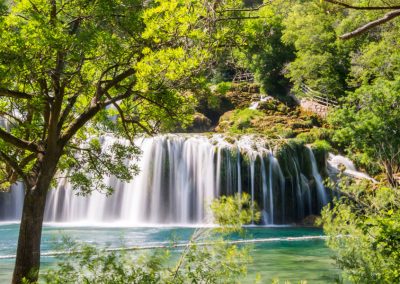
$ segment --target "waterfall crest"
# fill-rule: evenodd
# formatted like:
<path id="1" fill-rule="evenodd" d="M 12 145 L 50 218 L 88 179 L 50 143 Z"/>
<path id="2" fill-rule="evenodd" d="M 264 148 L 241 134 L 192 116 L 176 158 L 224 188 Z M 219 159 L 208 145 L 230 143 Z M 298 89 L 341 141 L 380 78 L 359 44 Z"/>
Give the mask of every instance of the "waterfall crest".
<path id="1" fill-rule="evenodd" d="M 202 224 L 211 222 L 208 209 L 211 200 L 219 196 L 245 192 L 251 194 L 251 199 L 258 204 L 263 216 L 260 222 L 264 224 L 289 224 L 300 221 L 309 214 L 318 214 L 320 210 L 330 199 L 328 192 L 324 187 L 312 150 L 304 146 L 295 148 L 291 147 L 275 154 L 264 141 L 251 136 L 244 136 L 239 139 L 226 138 L 216 134 L 208 137 L 203 135 L 175 135 L 169 134 L 138 140 L 143 153 L 139 162 L 140 174 L 128 183 L 121 182 L 112 177 L 107 177 L 105 181 L 116 190 L 110 197 L 95 191 L 88 197 L 77 196 L 73 191 L 67 179 L 60 179 L 57 188 L 49 192 L 45 216 L 45 222 L 68 222 L 90 224 L 110 223 L 131 226 L 154 224 Z M 18 185 L 8 193 L 0 193 L 0 220 L 15 220 L 19 218 L 23 200 L 23 187 Z"/>

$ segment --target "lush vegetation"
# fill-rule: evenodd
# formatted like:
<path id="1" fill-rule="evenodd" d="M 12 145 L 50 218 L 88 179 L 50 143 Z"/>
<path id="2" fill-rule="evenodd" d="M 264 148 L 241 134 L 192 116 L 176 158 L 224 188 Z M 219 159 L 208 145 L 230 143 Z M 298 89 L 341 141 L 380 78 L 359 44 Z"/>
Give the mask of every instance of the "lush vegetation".
<path id="1" fill-rule="evenodd" d="M 71 283 L 155 283 L 238 283 L 238 280 L 246 274 L 246 266 L 251 260 L 248 253 L 249 246 L 232 244 L 227 241 L 229 234 L 243 232 L 242 225 L 259 218 L 260 214 L 255 212 L 249 195 L 245 194 L 219 198 L 210 205 L 216 221 L 221 226 L 217 228 L 204 228 L 196 229 L 188 243 L 180 247 L 172 249 L 179 244 L 172 243 L 164 249 L 145 254 L 126 249 L 122 249 L 118 251 L 105 249 L 99 250 L 89 245 L 81 245 L 67 240 L 63 245 L 67 253 L 59 264 L 58 269 L 48 271 L 45 275 L 44 279 L 46 283 L 56 284 Z"/>
<path id="2" fill-rule="evenodd" d="M 275 1 L 205 0 L 141 1 L 26 0 L 8 1 L 2 0 L 0 8 L 0 189 L 7 189 L 18 180 L 27 187 L 13 284 L 23 280 L 36 282 L 40 265 L 40 239 L 47 192 L 56 181 L 54 176 L 67 173 L 78 194 L 89 194 L 94 188 L 110 195 L 113 189 L 103 183 L 103 177 L 112 175 L 127 182 L 138 172 L 137 166 L 125 167 L 122 161 L 127 158 L 135 159 L 140 152 L 133 142 L 137 135 L 194 128 L 190 126 L 193 114 L 201 112 L 200 128 L 236 134 L 254 133 L 278 140 L 295 138 L 297 142 L 311 144 L 315 150 L 325 153 L 329 150 L 343 152 L 354 159 L 359 166 L 377 179 L 381 184 L 346 183 L 331 186 L 343 196 L 323 211 L 322 221 L 338 263 L 354 282 L 391 283 L 399 282 L 399 241 L 400 101 L 400 38 L 399 3 L 382 1 Z M 74 254 L 87 266 L 91 260 L 109 275 L 125 266 L 130 256 L 123 254 L 98 254 L 90 248 L 84 248 L 84 255 Z M 292 94 L 299 98 L 321 95 L 338 101 L 339 106 L 331 111 L 327 120 L 299 109 Z M 218 266 L 219 275 L 196 264 L 213 253 L 199 250 L 187 255 L 195 264 L 177 276 L 183 282 L 199 277 L 222 277 L 229 272 Z M 136 265 L 124 270 L 124 277 L 160 278 L 160 262 L 138 261 Z M 66 262 L 60 273 L 60 283 L 81 268 Z M 117 139 L 108 149 L 102 149 L 99 136 L 111 134 Z M 255 74 L 255 82 L 242 84 L 232 81 L 243 73 Z M 229 257 L 226 251 L 217 249 L 217 257 Z M 253 101 L 261 101 L 256 109 L 248 109 Z"/>
<path id="3" fill-rule="evenodd" d="M 399 251 L 400 243 L 400 190 L 377 184 L 372 185 L 368 182 L 342 182 L 336 187 L 342 192 L 343 197 L 335 201 L 333 207 L 328 206 L 324 210 L 322 216 L 325 232 L 329 235 L 328 244 L 335 253 L 335 259 L 338 265 L 344 270 L 346 275 L 353 283 L 398 283 L 400 279 L 400 255 Z"/>

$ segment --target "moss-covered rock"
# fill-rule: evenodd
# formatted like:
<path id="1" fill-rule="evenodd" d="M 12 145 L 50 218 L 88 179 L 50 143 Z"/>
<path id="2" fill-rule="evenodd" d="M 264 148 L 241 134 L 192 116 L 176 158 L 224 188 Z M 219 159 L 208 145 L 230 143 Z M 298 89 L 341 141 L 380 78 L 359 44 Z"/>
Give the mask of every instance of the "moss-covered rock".
<path id="1" fill-rule="evenodd" d="M 193 115 L 193 119 L 191 125 L 188 126 L 186 130 L 189 132 L 194 133 L 198 133 L 210 131 L 211 125 L 211 120 L 204 115 L 200 113 L 196 113 Z"/>
<path id="2" fill-rule="evenodd" d="M 217 132 L 225 132 L 243 134 L 261 134 L 273 139 L 301 138 L 306 143 L 311 143 L 317 140 L 326 139 L 332 135 L 328 130 L 318 130 L 323 123 L 320 118 L 313 114 L 301 111 L 300 107 L 290 107 L 272 97 L 265 97 L 258 105 L 257 110 L 253 110 L 248 108 L 251 99 L 249 94 L 241 94 L 240 97 L 234 99 L 234 96 L 239 96 L 239 94 L 234 95 L 230 90 L 226 95 L 231 97 L 232 103 L 242 107 L 225 113 L 221 116 L 216 129 Z M 257 99 L 260 100 L 260 94 L 257 94 Z"/>
<path id="3" fill-rule="evenodd" d="M 263 114 L 259 111 L 246 108 L 247 109 L 239 109 L 232 111 L 230 111 L 221 116 L 219 123 L 215 130 L 218 132 L 243 133 L 250 133 L 249 129 L 254 129 L 254 122 Z"/>

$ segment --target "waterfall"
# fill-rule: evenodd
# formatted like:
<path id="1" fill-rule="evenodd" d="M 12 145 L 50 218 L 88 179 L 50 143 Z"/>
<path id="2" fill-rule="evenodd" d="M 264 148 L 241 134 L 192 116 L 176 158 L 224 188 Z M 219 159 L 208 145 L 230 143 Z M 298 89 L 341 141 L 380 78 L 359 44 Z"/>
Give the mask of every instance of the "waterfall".
<path id="1" fill-rule="evenodd" d="M 18 221 L 21 217 L 23 203 L 24 195 L 24 188 L 21 182 L 13 185 L 8 192 L 0 192 L 0 220 L 13 221 Z"/>
<path id="2" fill-rule="evenodd" d="M 328 164 L 330 168 L 330 172 L 334 175 L 336 175 L 341 171 L 340 168 L 342 166 L 343 173 L 348 176 L 360 179 L 367 179 L 376 182 L 376 180 L 375 180 L 365 173 L 358 171 L 357 170 L 354 164 L 349 158 L 339 155 L 329 154 Z"/>
<path id="3" fill-rule="evenodd" d="M 275 156 L 273 151 L 266 145 L 264 140 L 251 136 L 243 136 L 239 138 L 229 138 L 216 134 L 210 136 L 169 134 L 140 139 L 136 142 L 142 150 L 142 155 L 138 163 L 141 172 L 129 183 L 122 182 L 113 177 L 108 177 L 103 181 L 115 189 L 111 197 L 95 191 L 89 197 L 77 196 L 66 178 L 58 178 L 58 186 L 49 192 L 45 214 L 45 222 L 63 222 L 89 225 L 108 224 L 128 226 L 135 226 L 157 224 L 202 224 L 212 222 L 208 210 L 210 202 L 218 196 L 246 192 L 251 195 L 251 201 L 258 204 L 263 216 L 258 224 L 289 224 L 300 221 L 309 214 L 318 214 L 321 207 L 329 201 L 327 191 L 323 186 L 313 152 L 302 145 L 302 150 L 291 150 L 284 155 Z M 7 193 L 0 193 L 0 221 L 18 220 L 22 209 L 23 195 L 23 187 L 18 183 Z M 102 145 L 112 144 L 113 139 L 105 137 Z"/>
<path id="4" fill-rule="evenodd" d="M 328 202 L 328 198 L 323 182 L 322 178 L 319 172 L 317 167 L 317 163 L 314 155 L 312 151 L 308 146 L 307 149 L 310 157 L 312 170 L 312 174 L 314 178 L 315 184 L 316 182 L 316 187 L 318 191 L 318 201 L 320 206 L 324 206 Z"/>

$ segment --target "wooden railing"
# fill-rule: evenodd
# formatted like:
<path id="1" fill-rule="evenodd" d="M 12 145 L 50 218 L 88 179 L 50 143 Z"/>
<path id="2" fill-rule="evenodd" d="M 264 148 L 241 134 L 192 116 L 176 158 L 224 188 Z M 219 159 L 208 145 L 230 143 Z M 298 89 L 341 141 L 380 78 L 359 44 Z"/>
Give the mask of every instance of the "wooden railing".
<path id="1" fill-rule="evenodd" d="M 311 89 L 311 88 L 304 84 L 301 85 L 301 90 L 305 96 L 305 98 L 306 98 L 316 103 L 329 107 L 336 107 L 340 104 L 337 101 L 329 97 L 322 93 Z"/>
<path id="2" fill-rule="evenodd" d="M 247 73 L 240 73 L 236 74 L 233 80 L 234 83 L 238 83 L 243 82 L 253 83 L 254 81 L 254 74 L 249 72 L 245 72 Z"/>

